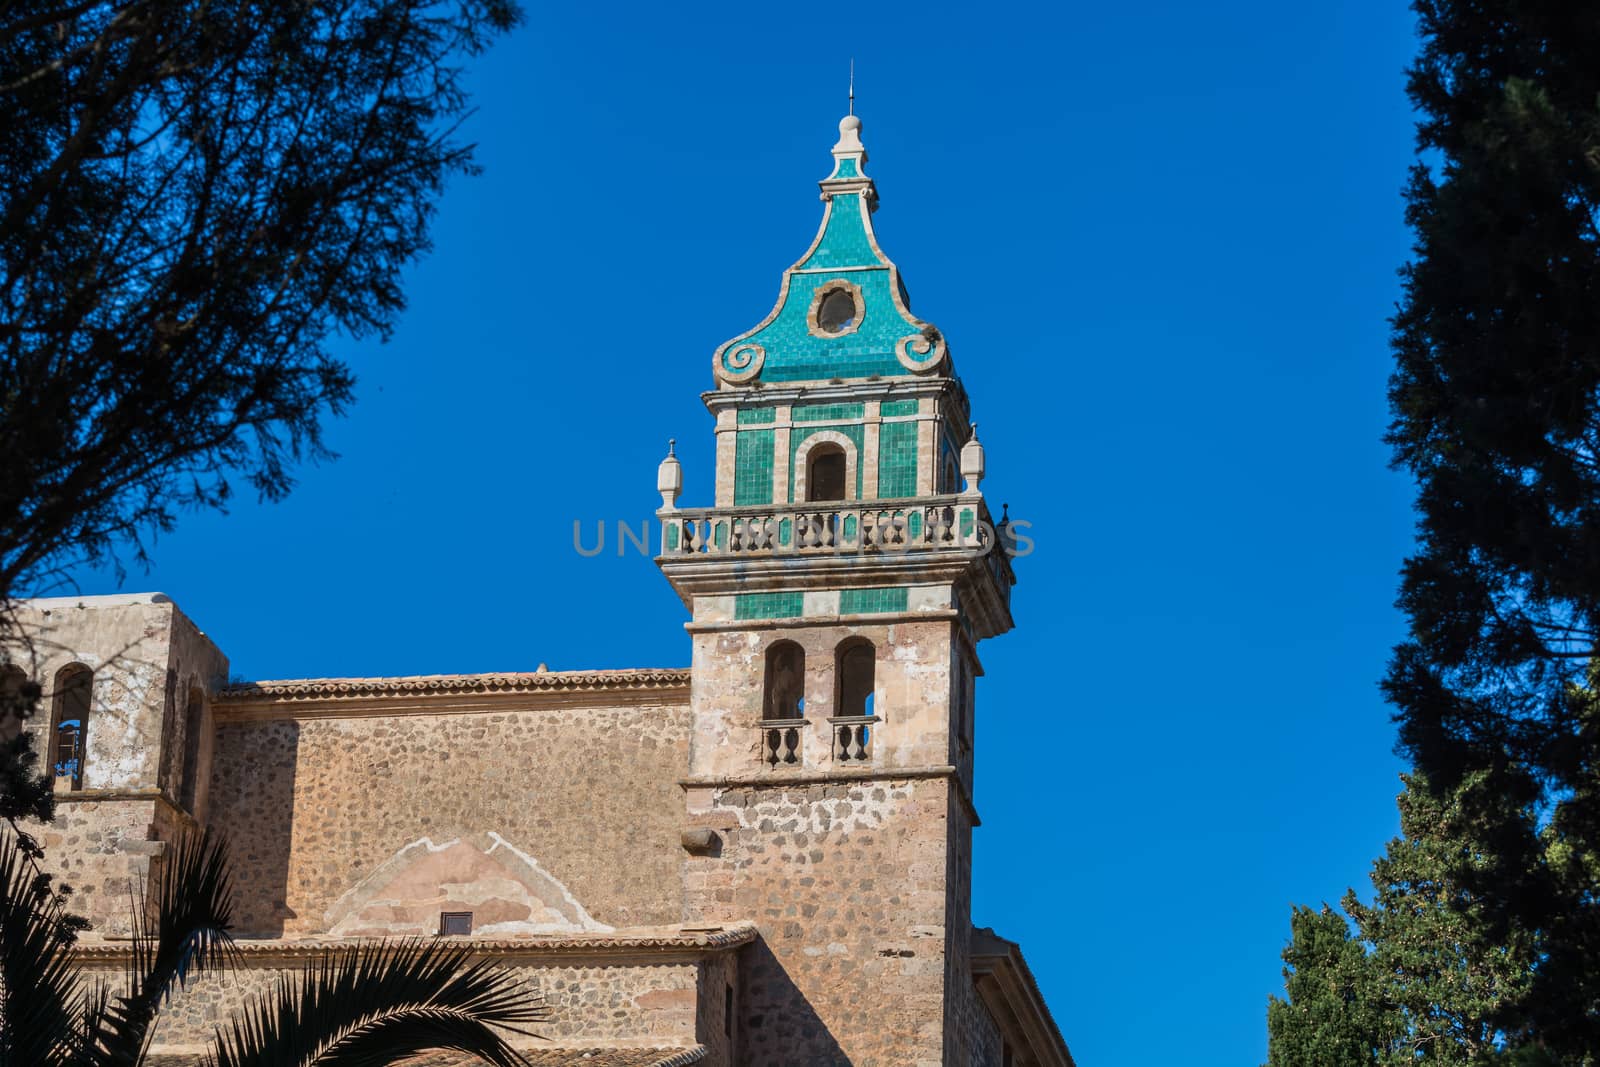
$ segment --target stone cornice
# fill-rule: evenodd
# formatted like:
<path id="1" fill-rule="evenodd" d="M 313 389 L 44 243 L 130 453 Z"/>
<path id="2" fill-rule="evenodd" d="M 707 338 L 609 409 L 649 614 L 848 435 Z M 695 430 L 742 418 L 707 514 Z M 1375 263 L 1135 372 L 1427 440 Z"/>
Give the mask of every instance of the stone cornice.
<path id="1" fill-rule="evenodd" d="M 722 553 L 693 553 L 658 556 L 655 561 L 690 611 L 697 596 L 812 589 L 868 588 L 889 585 L 952 584 L 977 637 L 985 638 L 1007 632 L 1014 626 L 1009 607 L 1010 584 L 1015 581 L 1007 559 L 993 565 L 980 547 L 922 549 L 896 552 L 741 555 Z M 938 617 L 922 611 L 916 617 Z"/>
<path id="2" fill-rule="evenodd" d="M 714 927 L 660 927 L 621 929 L 612 933 L 518 938 L 449 938 L 451 945 L 467 948 L 473 956 L 505 962 L 554 960 L 606 964 L 634 962 L 660 962 L 664 959 L 687 960 L 740 948 L 756 939 L 757 927 L 749 921 Z M 352 947 L 396 942 L 401 938 L 307 938 L 299 939 L 241 939 L 234 944 L 245 965 L 268 966 L 282 962 L 299 963 Z M 131 942 L 124 940 L 80 941 L 72 951 L 84 964 L 123 963 L 131 957 Z"/>
<path id="3" fill-rule="evenodd" d="M 686 669 L 631 669 L 621 670 L 510 673 L 372 678 L 303 679 L 259 682 L 227 687 L 216 696 L 214 706 L 217 716 L 230 722 L 242 719 L 383 714 L 412 709 L 430 712 L 468 712 L 511 702 L 541 706 L 579 706 L 593 704 L 597 695 L 607 704 L 679 703 L 687 700 L 691 673 Z"/>
<path id="4" fill-rule="evenodd" d="M 168 809 L 170 813 L 191 828 L 197 828 L 198 824 L 192 814 L 184 808 L 165 789 L 151 788 L 119 789 L 88 788 L 83 789 L 55 792 L 56 804 L 87 804 L 109 802 L 135 802 L 146 801 L 158 804 Z"/>
<path id="5" fill-rule="evenodd" d="M 810 785 L 879 781 L 883 782 L 943 779 L 953 782 L 956 796 L 975 828 L 981 825 L 981 820 L 958 768 L 952 765 L 942 765 L 915 767 L 874 766 L 863 767 L 839 767 L 828 769 L 804 768 L 774 768 L 730 775 L 704 775 L 681 778 L 677 781 L 681 789 L 709 788 L 719 790 L 789 788 Z"/>
<path id="6" fill-rule="evenodd" d="M 1033 1052 L 1030 1061 L 1048 1067 L 1074 1067 L 1074 1061 L 1033 975 L 1016 943 L 1000 937 L 989 928 L 973 928 L 970 945 L 970 967 L 977 989 L 990 1014 L 1005 1036 L 1015 1045 L 1027 1047 Z"/>
<path id="7" fill-rule="evenodd" d="M 850 380 L 847 384 L 838 380 L 814 380 L 763 384 L 755 391 L 764 404 L 824 404 L 846 402 L 861 402 L 868 399 L 899 400 L 925 396 L 937 396 L 948 391 L 959 395 L 961 388 L 957 380 L 947 376 L 918 378 L 900 377 Z M 753 400 L 751 391 L 733 392 L 721 390 L 701 393 L 702 401 L 713 414 L 724 408 L 748 407 Z M 749 425 L 742 429 L 762 429 L 761 425 Z"/>
<path id="8" fill-rule="evenodd" d="M 698 623 L 692 621 L 683 625 L 688 633 L 705 633 L 735 631 L 741 632 L 790 628 L 813 628 L 833 626 L 858 626 L 870 624 L 888 624 L 904 622 L 957 621 L 961 617 L 952 608 L 922 611 L 892 612 L 747 620 L 734 620 Z"/>

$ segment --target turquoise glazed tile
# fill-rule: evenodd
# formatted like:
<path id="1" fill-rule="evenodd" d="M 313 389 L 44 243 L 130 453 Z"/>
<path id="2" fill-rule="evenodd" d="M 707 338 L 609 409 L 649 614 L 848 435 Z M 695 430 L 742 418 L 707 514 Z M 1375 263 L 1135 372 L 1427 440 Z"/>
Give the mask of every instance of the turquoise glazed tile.
<path id="1" fill-rule="evenodd" d="M 719 360 L 735 345 L 759 345 L 765 353 L 758 380 L 771 383 L 817 380 L 906 377 L 912 373 L 896 357 L 896 343 L 919 334 L 924 325 L 902 307 L 909 308 L 904 287 L 893 264 L 873 248 L 869 213 L 860 192 L 834 194 L 816 244 L 801 264 L 785 272 L 780 305 L 770 321 L 719 348 Z M 807 317 L 821 287 L 833 281 L 845 281 L 859 288 L 862 304 L 853 330 L 837 337 L 812 334 Z"/>
<path id="2" fill-rule="evenodd" d="M 756 430 L 737 432 L 735 444 L 735 467 L 734 506 L 772 504 L 774 483 L 774 430 Z"/>
<path id="3" fill-rule="evenodd" d="M 907 611 L 908 589 L 904 587 L 869 589 L 848 589 L 840 592 L 840 615 L 900 612 Z"/>
<path id="4" fill-rule="evenodd" d="M 824 421 L 835 422 L 864 418 L 864 403 L 841 403 L 839 404 L 797 406 L 792 409 L 791 417 L 793 422 L 815 422 Z"/>
<path id="5" fill-rule="evenodd" d="M 796 269 L 801 270 L 820 270 L 867 266 L 877 267 L 884 265 L 871 246 L 863 219 L 865 207 L 860 193 L 833 195 L 821 239 L 814 250 Z"/>
<path id="6" fill-rule="evenodd" d="M 916 496 L 917 474 L 917 439 L 918 423 L 913 422 L 883 423 L 879 431 L 879 453 L 878 494 L 880 498 L 902 498 Z"/>
<path id="7" fill-rule="evenodd" d="M 737 594 L 735 598 L 735 620 L 789 618 L 801 617 L 803 611 L 803 593 L 797 592 L 767 593 Z"/>

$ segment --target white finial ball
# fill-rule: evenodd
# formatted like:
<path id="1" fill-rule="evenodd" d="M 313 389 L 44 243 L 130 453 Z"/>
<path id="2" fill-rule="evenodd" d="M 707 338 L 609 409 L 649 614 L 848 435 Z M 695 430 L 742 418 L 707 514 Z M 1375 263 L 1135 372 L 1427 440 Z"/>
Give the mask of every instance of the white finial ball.
<path id="1" fill-rule="evenodd" d="M 842 135 L 850 130 L 859 133 L 862 126 L 861 119 L 857 116 L 851 114 L 843 118 L 839 124 L 839 129 Z"/>

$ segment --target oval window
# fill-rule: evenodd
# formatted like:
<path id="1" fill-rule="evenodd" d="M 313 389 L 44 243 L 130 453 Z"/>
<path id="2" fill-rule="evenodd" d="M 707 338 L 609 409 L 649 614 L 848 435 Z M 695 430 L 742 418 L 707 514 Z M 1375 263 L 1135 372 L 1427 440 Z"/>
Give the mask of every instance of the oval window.
<path id="1" fill-rule="evenodd" d="M 845 332 L 856 324 L 859 312 L 854 295 L 848 289 L 836 288 L 826 293 L 822 298 L 818 307 L 817 316 L 818 327 L 825 333 L 834 334 Z"/>

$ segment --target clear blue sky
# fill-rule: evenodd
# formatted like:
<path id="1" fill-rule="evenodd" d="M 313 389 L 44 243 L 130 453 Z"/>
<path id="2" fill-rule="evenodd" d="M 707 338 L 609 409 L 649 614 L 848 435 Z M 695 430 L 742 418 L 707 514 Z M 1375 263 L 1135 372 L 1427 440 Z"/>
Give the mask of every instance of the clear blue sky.
<path id="1" fill-rule="evenodd" d="M 1015 632 L 985 644 L 979 695 L 975 920 L 1021 942 L 1080 1064 L 1254 1065 L 1265 1057 L 1265 998 L 1277 990 L 1291 903 L 1337 899 L 1396 831 L 1393 731 L 1375 685 L 1403 623 L 1391 603 L 1411 531 L 1409 484 L 1385 466 L 1386 327 L 1407 245 L 1399 194 L 1412 149 L 1402 73 L 1415 44 L 1403 3 L 1263 3 L 1008 5 L 533 4 L 528 25 L 473 67 L 479 110 L 467 126 L 487 173 L 452 186 L 436 220 L 437 250 L 409 276 L 410 308 L 392 344 L 345 347 L 361 378 L 358 406 L 330 430 L 340 461 L 306 470 L 289 502 L 188 517 L 123 587 L 165 590 L 254 678 L 687 665 L 686 614 L 648 559 L 575 556 L 571 521 L 648 519 L 666 437 L 678 437 L 689 505 L 711 502 L 711 424 L 700 403 L 714 346 L 759 321 L 813 232 L 852 55 L 884 249 L 901 266 L 917 310 L 948 336 L 988 449 L 990 497 L 1033 523 L 1038 550 L 1019 564 Z M 85 575 L 82 592 L 111 592 L 112 576 Z"/>

